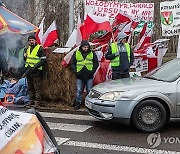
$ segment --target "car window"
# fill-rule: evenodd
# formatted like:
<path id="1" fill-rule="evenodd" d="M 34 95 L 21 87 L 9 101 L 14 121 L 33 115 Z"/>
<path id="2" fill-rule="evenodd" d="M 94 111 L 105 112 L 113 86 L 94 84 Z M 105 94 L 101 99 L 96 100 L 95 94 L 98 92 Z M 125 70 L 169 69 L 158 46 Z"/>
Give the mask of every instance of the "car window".
<path id="1" fill-rule="evenodd" d="M 160 67 L 157 68 L 146 75 L 145 77 L 157 80 L 160 80 L 170 82 L 174 81 L 178 78 L 180 77 L 180 59 L 177 59 L 173 60 L 165 64 Z"/>

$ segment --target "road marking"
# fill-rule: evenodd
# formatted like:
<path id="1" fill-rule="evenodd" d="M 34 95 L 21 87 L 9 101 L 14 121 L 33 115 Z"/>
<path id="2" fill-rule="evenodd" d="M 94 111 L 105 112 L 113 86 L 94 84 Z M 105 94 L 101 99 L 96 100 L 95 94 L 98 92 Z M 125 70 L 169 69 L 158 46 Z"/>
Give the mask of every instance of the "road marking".
<path id="1" fill-rule="evenodd" d="M 58 145 L 60 145 L 65 142 L 71 139 L 69 138 L 65 138 L 59 137 L 55 137 L 56 140 Z"/>
<path id="2" fill-rule="evenodd" d="M 68 141 L 62 144 L 63 145 L 79 147 L 90 148 L 98 149 L 111 150 L 125 152 L 141 153 L 150 154 L 157 154 L 155 153 L 162 154 L 180 154 L 180 152 L 172 151 L 161 150 L 153 149 L 149 149 L 137 147 L 126 146 L 112 145 L 106 144 L 92 143 L 86 142 L 72 141 Z"/>
<path id="3" fill-rule="evenodd" d="M 92 121 L 96 121 L 98 120 L 90 116 L 86 115 L 82 115 L 70 114 L 56 113 L 42 112 L 39 113 L 44 117 L 57 118 L 68 119 L 83 120 Z"/>
<path id="4" fill-rule="evenodd" d="M 50 128 L 50 129 L 54 129 L 66 131 L 81 132 L 83 132 L 92 127 L 93 126 L 87 125 L 80 125 L 74 124 L 60 123 L 56 123 L 46 122 Z"/>

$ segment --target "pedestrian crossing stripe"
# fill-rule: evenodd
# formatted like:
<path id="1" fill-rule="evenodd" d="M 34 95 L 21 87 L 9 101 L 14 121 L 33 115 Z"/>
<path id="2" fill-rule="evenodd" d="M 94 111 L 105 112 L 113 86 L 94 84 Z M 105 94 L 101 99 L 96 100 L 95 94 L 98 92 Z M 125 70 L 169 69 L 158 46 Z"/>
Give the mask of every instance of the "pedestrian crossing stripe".
<path id="1" fill-rule="evenodd" d="M 139 153 L 148 154 L 156 154 L 154 153 L 163 154 L 180 154 L 180 152 L 172 151 L 160 150 L 156 149 L 152 149 L 137 147 L 126 146 L 116 145 L 105 144 L 95 143 L 85 142 L 75 141 L 71 141 L 67 140 L 67 141 L 62 144 L 62 145 L 78 147 L 88 148 L 99 149 L 114 151 L 125 152 Z"/>
<path id="2" fill-rule="evenodd" d="M 54 118 L 69 119 L 79 120 L 90 121 L 99 121 L 93 117 L 88 115 L 84 115 L 70 114 L 56 113 L 43 112 L 39 112 L 43 118 L 44 117 Z"/>
<path id="3" fill-rule="evenodd" d="M 65 131 L 79 132 L 83 132 L 92 127 L 93 126 L 87 125 L 82 125 L 72 124 L 62 123 L 58 123 L 46 122 L 50 128 L 51 129 L 55 129 Z"/>

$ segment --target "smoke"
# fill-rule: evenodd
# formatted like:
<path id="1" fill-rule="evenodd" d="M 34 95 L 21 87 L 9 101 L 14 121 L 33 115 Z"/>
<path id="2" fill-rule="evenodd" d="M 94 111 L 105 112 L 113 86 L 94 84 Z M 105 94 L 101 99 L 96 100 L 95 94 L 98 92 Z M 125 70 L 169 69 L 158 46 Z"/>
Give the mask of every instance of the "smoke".
<path id="1" fill-rule="evenodd" d="M 26 46 L 25 38 L 22 36 L 17 34 L 13 34 L 7 33 L 5 34 L 1 34 L 0 37 L 0 61 L 1 65 L 0 69 L 1 69 L 7 72 L 11 68 L 12 69 L 18 70 L 18 69 L 23 67 L 23 54 L 19 52 L 24 46 Z"/>

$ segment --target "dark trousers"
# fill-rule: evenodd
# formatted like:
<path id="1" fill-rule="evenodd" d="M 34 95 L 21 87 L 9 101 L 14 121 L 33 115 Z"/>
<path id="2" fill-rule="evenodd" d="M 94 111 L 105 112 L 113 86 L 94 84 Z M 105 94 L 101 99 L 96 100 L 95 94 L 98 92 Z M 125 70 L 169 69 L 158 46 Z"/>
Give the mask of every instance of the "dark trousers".
<path id="1" fill-rule="evenodd" d="M 40 101 L 41 99 L 41 88 L 42 80 L 40 76 L 33 77 L 29 76 L 27 77 L 28 89 L 28 93 L 30 97 L 30 101 L 34 101 L 35 100 Z"/>
<path id="2" fill-rule="evenodd" d="M 124 78 L 129 78 L 130 77 L 129 72 L 125 74 L 121 74 L 118 72 L 112 72 L 112 80 L 114 80 Z"/>

